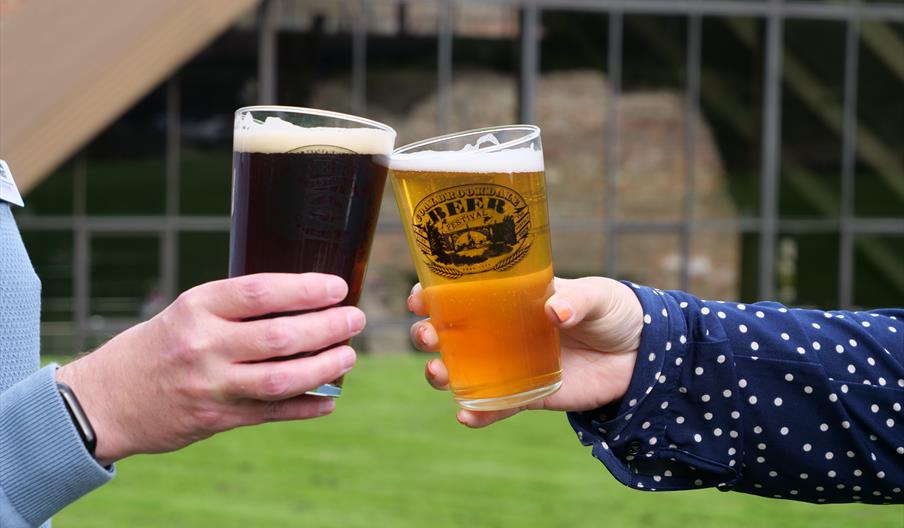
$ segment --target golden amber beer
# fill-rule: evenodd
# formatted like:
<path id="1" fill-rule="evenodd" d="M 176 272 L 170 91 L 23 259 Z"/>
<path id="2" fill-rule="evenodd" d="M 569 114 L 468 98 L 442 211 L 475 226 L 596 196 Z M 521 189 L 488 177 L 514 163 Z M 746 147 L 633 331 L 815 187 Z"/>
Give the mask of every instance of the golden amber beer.
<path id="1" fill-rule="evenodd" d="M 470 131 L 418 142 L 396 150 L 390 161 L 391 178 L 432 323 L 437 330 L 442 358 L 448 370 L 452 392 L 461 406 L 479 411 L 517 407 L 554 393 L 561 385 L 558 330 L 546 317 L 543 304 L 553 294 L 553 274 L 542 150 L 537 126 L 520 125 Z"/>

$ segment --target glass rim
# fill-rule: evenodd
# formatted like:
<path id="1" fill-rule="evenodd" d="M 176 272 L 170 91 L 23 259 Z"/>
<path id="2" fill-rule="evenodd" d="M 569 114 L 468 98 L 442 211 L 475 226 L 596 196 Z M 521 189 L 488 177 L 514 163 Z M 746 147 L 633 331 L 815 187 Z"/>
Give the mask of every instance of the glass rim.
<path id="1" fill-rule="evenodd" d="M 403 154 L 410 150 L 431 144 L 470 135 L 483 134 L 494 132 L 512 130 L 522 130 L 528 132 L 525 136 L 485 148 L 479 148 L 467 153 L 488 152 L 494 152 L 507 149 L 513 146 L 536 139 L 540 137 L 541 130 L 539 126 L 528 124 L 516 124 L 512 125 L 503 125 L 480 128 L 450 133 L 421 140 L 405 145 L 394 150 L 391 155 Z M 454 151 L 442 151 L 445 152 L 456 152 Z"/>
<path id="2" fill-rule="evenodd" d="M 370 125 L 375 128 L 391 133 L 397 136 L 396 130 L 389 125 L 371 119 L 335 111 L 304 107 L 281 105 L 251 105 L 238 108 L 235 112 L 235 116 L 243 112 L 259 111 L 268 112 L 279 112 L 301 114 L 306 114 L 339 119 Z"/>

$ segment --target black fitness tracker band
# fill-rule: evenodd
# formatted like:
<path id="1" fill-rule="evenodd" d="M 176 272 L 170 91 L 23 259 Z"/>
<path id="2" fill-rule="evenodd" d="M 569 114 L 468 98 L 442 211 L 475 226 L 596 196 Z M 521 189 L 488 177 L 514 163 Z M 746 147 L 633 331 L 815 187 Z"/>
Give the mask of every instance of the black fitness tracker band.
<path id="1" fill-rule="evenodd" d="M 87 450 L 93 458 L 95 454 L 97 440 L 94 429 L 89 421 L 72 389 L 68 385 L 61 383 L 57 383 L 58 390 L 62 398 L 68 412 Z"/>

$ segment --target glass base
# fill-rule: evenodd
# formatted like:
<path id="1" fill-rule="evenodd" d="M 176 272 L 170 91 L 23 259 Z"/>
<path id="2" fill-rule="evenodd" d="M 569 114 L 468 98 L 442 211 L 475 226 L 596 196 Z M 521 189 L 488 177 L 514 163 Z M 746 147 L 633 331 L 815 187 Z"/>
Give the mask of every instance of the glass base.
<path id="1" fill-rule="evenodd" d="M 556 392 L 562 386 L 562 381 L 560 380 L 554 383 L 535 389 L 512 395 L 493 398 L 473 399 L 466 399 L 456 398 L 457 403 L 463 408 L 470 410 L 481 411 L 488 411 L 510 409 L 524 406 L 530 403 L 546 397 Z"/>
<path id="2" fill-rule="evenodd" d="M 341 395 L 342 388 L 336 384 L 328 383 L 314 389 L 306 392 L 307 395 L 319 396 L 337 398 Z"/>

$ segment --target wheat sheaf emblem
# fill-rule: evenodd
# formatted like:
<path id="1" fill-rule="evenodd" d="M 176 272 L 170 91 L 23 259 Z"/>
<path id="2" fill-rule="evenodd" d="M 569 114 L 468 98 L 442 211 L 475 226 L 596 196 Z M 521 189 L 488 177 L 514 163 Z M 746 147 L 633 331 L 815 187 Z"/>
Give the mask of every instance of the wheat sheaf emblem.
<path id="1" fill-rule="evenodd" d="M 529 251 L 531 244 L 528 242 L 512 254 L 499 262 L 492 268 L 496 271 L 503 272 L 513 267 L 520 262 Z"/>
<path id="2" fill-rule="evenodd" d="M 431 262 L 427 262 L 427 267 L 434 273 L 445 278 L 454 280 L 459 278 L 464 275 L 462 272 L 456 269 Z"/>

